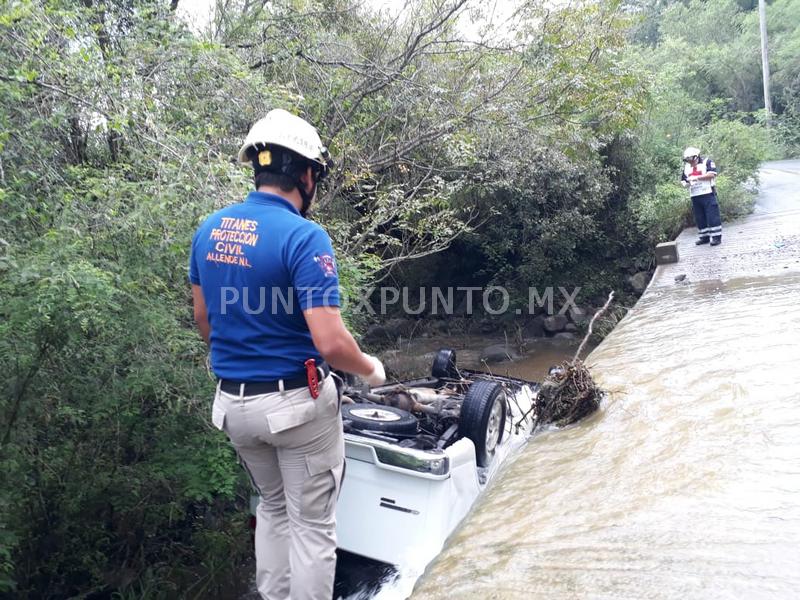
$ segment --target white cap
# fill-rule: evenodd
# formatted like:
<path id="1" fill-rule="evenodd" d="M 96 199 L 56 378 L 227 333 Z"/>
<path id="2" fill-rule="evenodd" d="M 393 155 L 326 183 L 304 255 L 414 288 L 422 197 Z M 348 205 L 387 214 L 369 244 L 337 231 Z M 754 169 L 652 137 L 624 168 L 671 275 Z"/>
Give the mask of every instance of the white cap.
<path id="1" fill-rule="evenodd" d="M 688 147 L 684 150 L 683 157 L 685 159 L 700 155 L 700 149 L 695 147 Z"/>
<path id="2" fill-rule="evenodd" d="M 282 109 L 273 109 L 263 118 L 257 121 L 251 128 L 238 154 L 238 161 L 248 164 L 252 159 L 251 149 L 259 145 L 271 145 L 283 147 L 321 165 L 324 169 L 328 169 L 327 150 L 323 145 L 316 129 L 305 120 Z"/>

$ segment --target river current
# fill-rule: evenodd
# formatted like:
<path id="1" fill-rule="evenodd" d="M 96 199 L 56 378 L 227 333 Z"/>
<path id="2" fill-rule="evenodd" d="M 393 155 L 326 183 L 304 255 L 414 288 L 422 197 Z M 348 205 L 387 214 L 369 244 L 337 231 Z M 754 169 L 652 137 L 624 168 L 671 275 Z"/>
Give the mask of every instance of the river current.
<path id="1" fill-rule="evenodd" d="M 599 384 L 609 392 L 599 412 L 575 427 L 538 433 L 509 468 L 499 476 L 420 582 L 412 598 L 567 598 L 571 599 L 800 598 L 800 318 L 798 314 L 800 275 L 704 282 L 651 289 L 586 361 Z"/>

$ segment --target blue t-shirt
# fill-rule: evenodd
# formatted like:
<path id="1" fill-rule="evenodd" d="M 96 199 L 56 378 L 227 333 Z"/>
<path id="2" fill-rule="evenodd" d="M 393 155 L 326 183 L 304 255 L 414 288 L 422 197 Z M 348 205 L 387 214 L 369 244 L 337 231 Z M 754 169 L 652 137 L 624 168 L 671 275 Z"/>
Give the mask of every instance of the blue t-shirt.
<path id="1" fill-rule="evenodd" d="M 210 326 L 211 363 L 214 373 L 221 379 L 246 382 L 268 381 L 304 375 L 304 360 L 313 358 L 320 362 L 321 358 L 314 346 L 302 310 L 323 306 L 339 306 L 338 279 L 334 255 L 329 236 L 319 225 L 302 217 L 293 205 L 280 196 L 252 191 L 244 202 L 227 207 L 211 215 L 198 229 L 193 237 L 190 259 L 190 283 L 202 286 Z"/>

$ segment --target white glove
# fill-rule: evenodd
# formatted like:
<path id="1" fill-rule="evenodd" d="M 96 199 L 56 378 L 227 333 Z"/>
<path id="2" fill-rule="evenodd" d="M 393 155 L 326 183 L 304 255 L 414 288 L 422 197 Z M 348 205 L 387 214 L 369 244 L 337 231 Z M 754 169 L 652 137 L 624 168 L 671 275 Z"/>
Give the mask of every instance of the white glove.
<path id="1" fill-rule="evenodd" d="M 373 366 L 372 371 L 367 375 L 362 377 L 370 387 L 374 387 L 382 385 L 386 380 L 386 376 L 384 367 L 380 360 L 377 357 L 366 354 L 363 355 L 365 356 Z"/>

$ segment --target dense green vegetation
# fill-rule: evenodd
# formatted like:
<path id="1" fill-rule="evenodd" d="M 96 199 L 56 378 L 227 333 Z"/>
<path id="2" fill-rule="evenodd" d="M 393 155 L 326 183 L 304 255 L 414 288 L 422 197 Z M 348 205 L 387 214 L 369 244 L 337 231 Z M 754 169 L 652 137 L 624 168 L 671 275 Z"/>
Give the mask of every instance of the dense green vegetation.
<path id="1" fill-rule="evenodd" d="M 528 285 L 581 285 L 588 301 L 648 264 L 651 245 L 675 233 L 688 217 L 689 202 L 677 182 L 682 147 L 699 143 L 721 165 L 720 200 L 727 217 L 747 212 L 751 196 L 743 186 L 763 158 L 795 152 L 800 138 L 800 0 L 776 0 L 769 6 L 776 125 L 769 131 L 762 126 L 757 17 L 752 4 L 726 0 L 642 3 L 582 2 L 560 9 L 536 1 L 521 3 L 514 16 L 492 23 L 484 5 L 460 0 L 420 1 L 396 18 L 349 0 L 261 3 L 225 1 L 205 34 L 192 33 L 174 13 L 177 0 L 6 1 L 0 12 L 0 366 L 7 380 L 0 404 L 0 591 L 24 597 L 219 597 L 241 578 L 240 564 L 251 552 L 245 517 L 248 491 L 226 441 L 207 424 L 213 381 L 191 319 L 186 267 L 190 233 L 213 208 L 239 200 L 250 185 L 249 174 L 232 159 L 251 122 L 272 107 L 289 108 L 318 124 L 339 166 L 319 198 L 317 216 L 332 232 L 344 285 L 352 289 L 384 277 L 449 285 L 496 283 L 522 290 Z"/>

